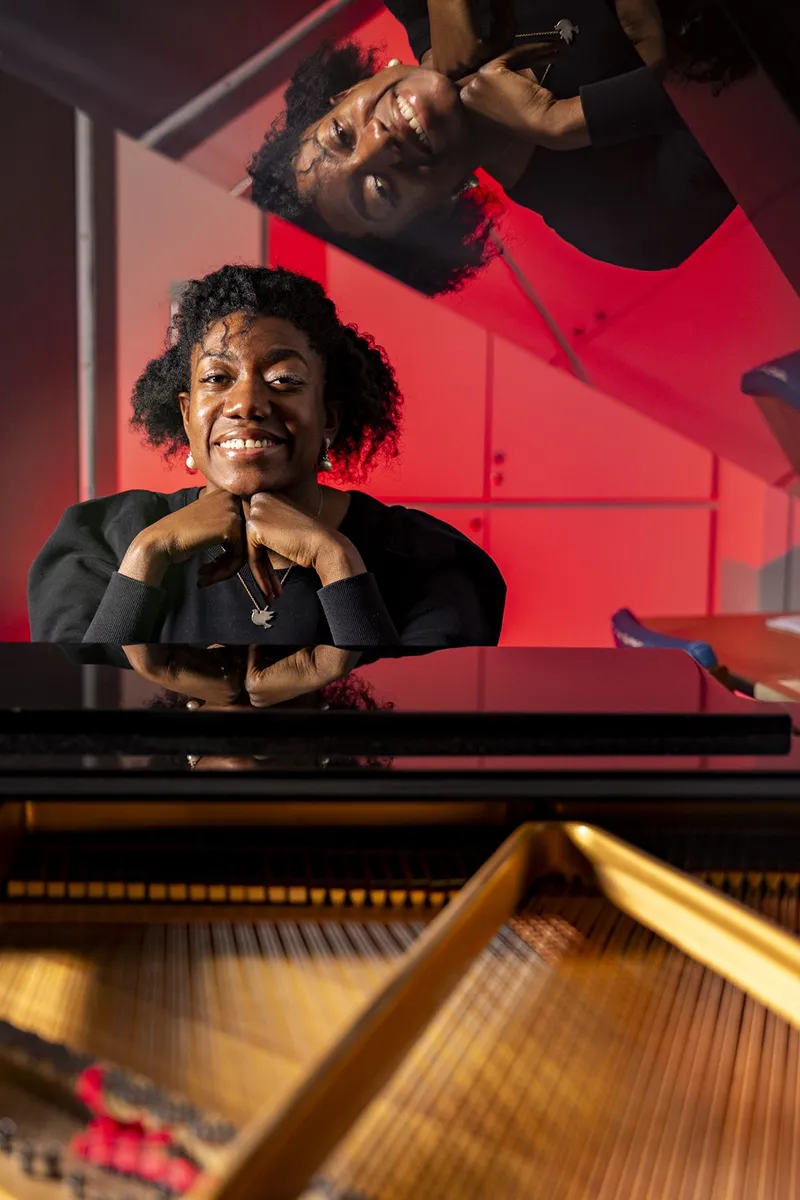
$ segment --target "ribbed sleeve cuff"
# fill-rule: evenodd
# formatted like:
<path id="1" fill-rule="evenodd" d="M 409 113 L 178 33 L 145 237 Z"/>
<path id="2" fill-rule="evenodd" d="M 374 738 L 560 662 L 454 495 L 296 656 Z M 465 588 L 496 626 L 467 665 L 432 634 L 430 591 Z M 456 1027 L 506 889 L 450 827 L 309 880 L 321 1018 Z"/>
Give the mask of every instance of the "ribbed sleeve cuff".
<path id="1" fill-rule="evenodd" d="M 334 646 L 357 649 L 372 646 L 393 646 L 399 643 L 398 633 L 382 597 L 375 578 L 372 574 L 366 573 L 337 581 L 319 590 L 318 596 L 330 629 Z"/>
<path id="2" fill-rule="evenodd" d="M 102 600 L 94 617 L 83 638 L 84 642 L 126 645 L 150 641 L 165 604 L 166 592 L 160 588 L 156 588 L 115 572 L 110 579 Z"/>
<path id="3" fill-rule="evenodd" d="M 669 97 L 654 73 L 647 66 L 615 77 L 582 87 L 579 93 L 588 130 L 592 145 L 599 147 L 612 145 L 681 128 L 683 124 Z"/>

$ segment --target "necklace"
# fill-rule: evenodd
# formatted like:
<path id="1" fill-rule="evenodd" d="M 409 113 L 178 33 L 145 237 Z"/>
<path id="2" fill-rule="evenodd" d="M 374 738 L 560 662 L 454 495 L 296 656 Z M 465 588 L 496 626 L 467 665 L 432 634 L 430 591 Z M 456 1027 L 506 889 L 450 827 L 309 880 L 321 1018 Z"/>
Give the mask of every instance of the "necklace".
<path id="1" fill-rule="evenodd" d="M 567 19 L 562 19 L 557 22 L 553 29 L 546 31 L 539 31 L 514 34 L 516 40 L 552 39 L 556 35 L 562 39 L 567 44 L 571 43 L 575 37 L 580 32 L 580 28 Z"/>
<path id="2" fill-rule="evenodd" d="M 515 35 L 515 40 L 551 39 L 556 33 L 567 45 L 571 43 L 580 32 L 580 28 L 567 19 L 562 19 L 557 22 L 553 30 L 548 31 L 520 33 Z M 543 87 L 553 65 L 551 61 L 546 67 L 542 75 L 538 80 L 539 87 Z"/>
<path id="3" fill-rule="evenodd" d="M 251 620 L 254 625 L 261 628 L 270 629 L 276 615 L 268 606 L 260 607 L 255 597 L 242 576 L 241 572 L 237 572 L 237 577 L 245 590 L 253 606 L 251 613 Z M 324 499 L 324 492 L 320 487 L 320 500 L 317 512 L 314 519 L 318 520 L 322 510 Z M 282 587 L 296 563 L 292 562 L 286 570 L 280 582 Z"/>

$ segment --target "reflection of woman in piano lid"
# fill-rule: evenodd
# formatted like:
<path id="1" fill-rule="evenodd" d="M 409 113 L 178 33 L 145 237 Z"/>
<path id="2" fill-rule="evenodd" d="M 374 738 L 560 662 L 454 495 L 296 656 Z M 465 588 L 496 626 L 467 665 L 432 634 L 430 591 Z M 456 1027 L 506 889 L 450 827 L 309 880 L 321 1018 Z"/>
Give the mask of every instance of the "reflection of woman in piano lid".
<path id="1" fill-rule="evenodd" d="M 352 670 L 360 659 L 359 654 L 331 647 L 309 647 L 293 652 L 272 649 L 266 646 L 210 646 L 206 648 L 156 645 L 124 646 L 125 658 L 136 673 L 159 689 L 146 706 L 152 710 L 246 711 L 291 707 L 314 711 L 369 711 L 393 709 L 392 701 L 379 701 L 371 684 Z M 268 753 L 248 756 L 193 754 L 160 755 L 149 758 L 150 768 L 177 767 L 206 770 L 251 770 L 302 767 L 354 766 L 389 767 L 392 759 L 374 756 L 316 755 L 273 746 Z"/>
<path id="2" fill-rule="evenodd" d="M 187 287 L 175 322 L 172 346 L 148 365 L 133 391 L 133 422 L 150 443 L 170 455 L 188 452 L 187 465 L 201 473 L 206 483 L 169 493 L 130 491 L 70 507 L 32 566 L 29 579 L 29 608 L 33 640 L 122 645 L 147 642 L 308 645 L 428 649 L 498 642 L 505 600 L 504 580 L 488 555 L 456 530 L 424 513 L 399 506 L 388 507 L 363 492 L 320 486 L 319 474 L 336 470 L 343 482 L 361 477 L 378 458 L 396 454 L 401 399 L 393 371 L 380 348 L 341 321 L 319 284 L 280 269 L 229 266 Z"/>
<path id="3" fill-rule="evenodd" d="M 753 63 L 715 4 L 696 0 L 568 0 L 474 0 L 384 0 L 404 26 L 422 67 L 394 62 L 380 70 L 378 52 L 353 45 L 323 49 L 300 65 L 286 93 L 286 110 L 250 163 L 254 200 L 263 208 L 293 221 L 429 295 L 451 290 L 470 278 L 495 253 L 491 204 L 475 183 L 474 170 L 483 167 L 518 205 L 536 211 L 559 236 L 591 257 L 623 267 L 654 271 L 676 267 L 704 243 L 735 208 L 735 201 L 675 109 L 660 81 L 666 67 L 676 77 L 724 85 L 747 74 Z M 488 35 L 480 37 L 480 9 L 494 8 L 483 16 Z"/>
<path id="4" fill-rule="evenodd" d="M 175 768 L 208 771 L 251 771 L 267 769 L 356 768 L 388 769 L 392 764 L 392 758 L 367 754 L 358 757 L 336 753 L 318 756 L 312 752 L 273 749 L 266 753 L 246 756 L 240 755 L 180 754 L 151 756 L 148 764 L 151 769 Z M 275 700 L 272 707 L 293 707 L 323 711 L 372 711 L 392 709 L 392 703 L 379 701 L 371 684 L 357 674 L 352 673 L 324 685 L 302 697 Z M 252 707 L 248 704 L 209 705 L 183 693 L 165 689 L 148 704 L 150 710 L 170 711 L 183 708 L 220 710 Z"/>

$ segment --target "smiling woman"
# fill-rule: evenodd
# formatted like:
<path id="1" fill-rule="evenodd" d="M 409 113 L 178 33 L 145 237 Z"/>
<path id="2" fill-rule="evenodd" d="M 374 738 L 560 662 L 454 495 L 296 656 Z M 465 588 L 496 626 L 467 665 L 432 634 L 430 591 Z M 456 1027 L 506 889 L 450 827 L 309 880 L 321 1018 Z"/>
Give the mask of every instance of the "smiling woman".
<path id="1" fill-rule="evenodd" d="M 320 486 L 320 473 L 336 472 L 343 483 L 362 478 L 379 457 L 396 455 L 401 399 L 392 367 L 372 340 L 340 322 L 335 307 L 316 282 L 280 269 L 227 266 L 186 288 L 168 349 L 148 365 L 134 388 L 132 424 L 168 457 L 187 452 L 187 466 L 200 472 L 206 484 L 167 494 L 135 490 L 69 507 L 29 574 L 29 613 L 33 640 L 118 645 L 152 642 L 245 644 L 260 640 L 283 645 L 436 649 L 449 646 L 497 644 L 502 622 L 506 587 L 491 558 L 453 528 L 423 513 L 381 503 L 360 491 Z"/>
<path id="2" fill-rule="evenodd" d="M 381 63 L 377 51 L 352 44 L 322 48 L 298 67 L 285 94 L 285 111 L 266 134 L 250 165 L 254 201 L 263 209 L 290 220 L 430 296 L 457 289 L 475 275 L 496 252 L 493 225 L 499 206 L 474 184 L 474 172 L 481 167 L 515 204 L 538 213 L 556 234 L 591 258 L 628 269 L 659 271 L 677 267 L 709 239 L 736 207 L 734 198 L 673 105 L 661 79 L 712 82 L 718 89 L 744 76 L 754 66 L 714 0 L 570 0 L 566 9 L 560 0 L 384 0 L 405 29 L 419 64 Z M 489 9 L 497 37 L 478 36 Z"/>

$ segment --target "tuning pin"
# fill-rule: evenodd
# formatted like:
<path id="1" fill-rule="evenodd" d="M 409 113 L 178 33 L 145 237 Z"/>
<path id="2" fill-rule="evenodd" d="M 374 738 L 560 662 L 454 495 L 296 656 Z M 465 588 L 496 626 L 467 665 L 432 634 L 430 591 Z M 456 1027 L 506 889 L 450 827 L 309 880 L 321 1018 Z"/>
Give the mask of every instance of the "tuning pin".
<path id="1" fill-rule="evenodd" d="M 66 1181 L 68 1188 L 75 1200 L 85 1200 L 86 1178 L 84 1173 L 76 1172 L 69 1175 Z"/>
<path id="2" fill-rule="evenodd" d="M 34 1170 L 35 1156 L 35 1150 L 31 1143 L 24 1141 L 19 1144 L 18 1150 L 18 1154 L 20 1166 L 24 1173 L 29 1174 L 33 1174 Z"/>
<path id="3" fill-rule="evenodd" d="M 62 1174 L 61 1159 L 61 1148 L 57 1145 L 51 1145 L 46 1147 L 42 1153 L 43 1161 L 47 1178 L 52 1180 L 56 1180 L 60 1179 Z"/>
<path id="4" fill-rule="evenodd" d="M 0 1122 L 0 1151 L 7 1153 L 12 1152 L 14 1139 L 17 1131 L 15 1122 L 8 1118 L 3 1118 Z"/>

